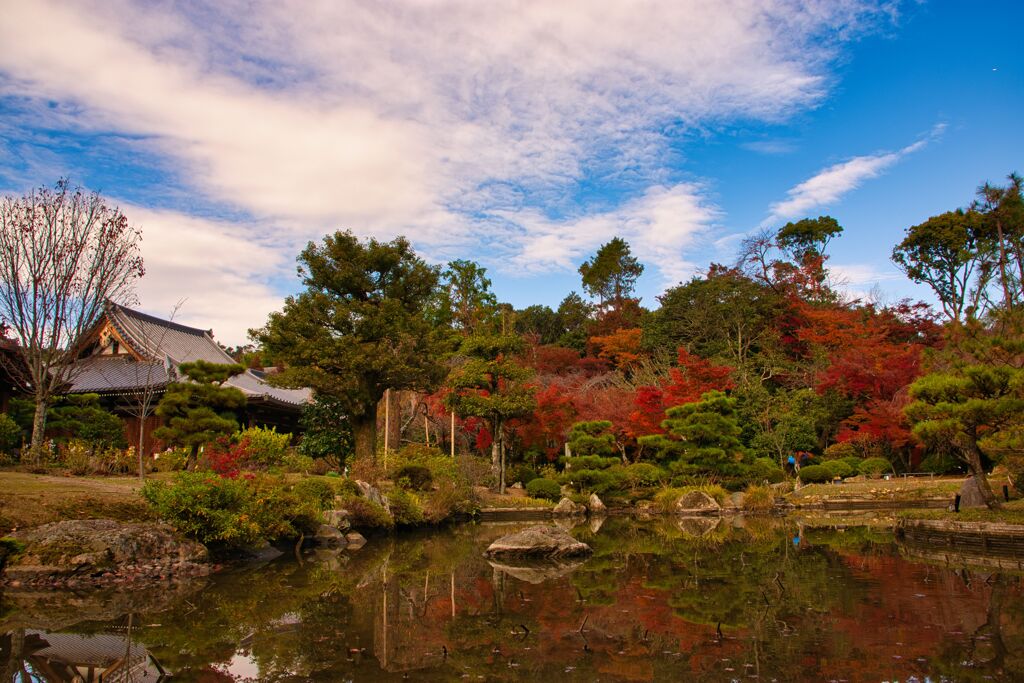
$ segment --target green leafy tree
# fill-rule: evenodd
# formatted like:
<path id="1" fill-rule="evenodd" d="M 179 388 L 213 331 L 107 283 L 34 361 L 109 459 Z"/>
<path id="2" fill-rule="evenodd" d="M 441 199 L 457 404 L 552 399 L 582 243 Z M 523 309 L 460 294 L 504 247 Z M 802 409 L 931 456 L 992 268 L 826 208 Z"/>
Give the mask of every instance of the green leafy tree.
<path id="1" fill-rule="evenodd" d="M 509 436 L 508 421 L 531 414 L 536 405 L 533 387 L 527 384 L 531 372 L 516 361 L 516 356 L 524 351 L 524 343 L 521 337 L 514 335 L 475 335 L 465 339 L 458 350 L 462 361 L 450 373 L 447 383 L 450 390 L 447 400 L 448 406 L 461 416 L 470 416 L 485 419 L 492 434 L 492 468 L 498 483 L 499 492 L 504 493 Z"/>
<path id="2" fill-rule="evenodd" d="M 442 274 L 442 295 L 445 306 L 450 312 L 452 326 L 466 336 L 476 333 L 493 324 L 498 304 L 495 295 L 490 291 L 491 281 L 486 276 L 486 269 L 474 262 L 466 260 L 450 261 L 447 268 Z"/>
<path id="3" fill-rule="evenodd" d="M 821 216 L 816 219 L 807 218 L 794 222 L 787 223 L 776 234 L 776 243 L 778 248 L 790 255 L 798 262 L 804 262 L 810 257 L 817 257 L 824 256 L 826 248 L 831 240 L 842 233 L 843 229 L 836 220 L 830 216 Z"/>
<path id="4" fill-rule="evenodd" d="M 430 389 L 439 383 L 444 373 L 445 331 L 430 322 L 427 309 L 436 302 L 439 272 L 416 256 L 407 240 L 401 237 L 386 243 L 372 239 L 362 242 L 350 232 L 338 232 L 325 238 L 321 245 L 310 243 L 299 257 L 299 272 L 306 290 L 286 299 L 283 311 L 271 314 L 265 328 L 250 331 L 250 336 L 286 368 L 269 379 L 279 386 L 311 387 L 318 396 L 330 397 L 341 405 L 349 417 L 354 437 L 356 458 L 373 458 L 376 447 L 376 408 L 387 389 Z"/>
<path id="5" fill-rule="evenodd" d="M 515 326 L 516 332 L 524 336 L 528 335 L 536 338 L 538 343 L 546 345 L 557 344 L 565 332 L 559 314 L 546 305 L 532 305 L 524 309 L 516 311 L 515 320 Z"/>
<path id="6" fill-rule="evenodd" d="M 977 190 L 977 199 L 972 207 L 983 215 L 990 242 L 994 242 L 997 250 L 998 274 L 1003 296 L 1003 306 L 1010 308 L 1018 307 L 1024 299 L 1024 217 L 1024 200 L 1022 193 L 1024 178 L 1013 172 L 1007 179 L 1009 183 L 1004 187 L 985 183 Z"/>
<path id="7" fill-rule="evenodd" d="M 964 211 L 959 209 L 932 217 L 923 223 L 909 228 L 905 237 L 892 251 L 892 260 L 914 282 L 926 284 L 934 291 L 946 316 L 953 322 L 962 322 L 965 317 L 976 317 L 986 289 L 992 277 L 993 263 L 992 243 L 987 237 L 984 216 L 976 210 Z"/>
<path id="8" fill-rule="evenodd" d="M 227 436 L 238 430 L 236 412 L 245 406 L 246 398 L 240 390 L 226 385 L 227 379 L 244 371 L 244 367 L 237 364 L 216 364 L 201 360 L 182 364 L 177 369 L 190 381 L 174 383 L 168 386 L 156 409 L 156 414 L 163 420 L 163 425 L 154 431 L 155 436 L 171 445 L 189 448 L 188 466 L 191 470 L 195 465 L 200 448 L 221 436 Z"/>
<path id="9" fill-rule="evenodd" d="M 589 337 L 589 329 L 593 321 L 594 307 L 586 301 L 575 292 L 571 292 L 561 302 L 556 312 L 561 330 L 557 345 L 583 352 Z"/>
<path id="10" fill-rule="evenodd" d="M 343 402 L 326 395 L 319 395 L 304 408 L 300 422 L 302 438 L 298 448 L 301 453 L 313 458 L 324 459 L 339 468 L 346 463 L 353 451 L 353 441 L 351 428 Z"/>
<path id="11" fill-rule="evenodd" d="M 609 304 L 614 308 L 621 308 L 622 302 L 632 294 L 637 280 L 645 269 L 632 254 L 628 242 L 617 237 L 600 247 L 595 256 L 580 266 L 579 271 L 585 291 L 592 296 L 599 299 L 602 306 Z"/>
<path id="12" fill-rule="evenodd" d="M 737 400 L 718 391 L 711 391 L 703 394 L 700 401 L 674 407 L 666 411 L 667 418 L 662 424 L 676 440 L 662 434 L 640 437 L 641 444 L 652 449 L 659 460 L 671 462 L 671 469 L 678 474 L 695 476 L 706 475 L 735 479 L 742 476 L 745 470 L 744 462 L 749 456 L 741 441 L 742 430 L 739 424 L 736 408 Z"/>

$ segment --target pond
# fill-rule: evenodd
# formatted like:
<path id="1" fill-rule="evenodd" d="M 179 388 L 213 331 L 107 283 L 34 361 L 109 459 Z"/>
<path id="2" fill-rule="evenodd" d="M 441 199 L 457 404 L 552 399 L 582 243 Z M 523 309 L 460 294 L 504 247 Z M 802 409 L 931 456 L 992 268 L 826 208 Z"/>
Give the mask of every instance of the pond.
<path id="1" fill-rule="evenodd" d="M 574 527 L 572 534 L 594 547 L 594 557 L 576 565 L 510 567 L 491 564 L 481 556 L 490 541 L 524 524 L 478 524 L 370 540 L 367 546 L 355 553 L 316 552 L 236 569 L 190 583 L 132 592 L 75 593 L 7 592 L 0 606 L 3 681 L 71 681 L 75 671 L 86 681 L 115 681 L 289 681 L 484 680 L 623 681 L 671 680 L 856 681 L 1024 680 L 1024 594 L 1019 572 L 959 568 L 940 552 L 918 553 L 897 543 L 885 522 L 818 519 L 635 520 L 614 517 Z"/>

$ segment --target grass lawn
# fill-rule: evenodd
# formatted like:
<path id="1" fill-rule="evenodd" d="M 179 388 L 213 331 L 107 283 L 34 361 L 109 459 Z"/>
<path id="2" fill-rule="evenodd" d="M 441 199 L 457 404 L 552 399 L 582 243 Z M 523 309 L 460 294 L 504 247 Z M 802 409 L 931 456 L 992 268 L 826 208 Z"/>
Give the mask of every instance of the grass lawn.
<path id="1" fill-rule="evenodd" d="M 13 529 L 38 525 L 62 519 L 108 518 L 122 520 L 142 520 L 153 518 L 139 493 L 141 485 L 137 477 L 90 477 L 39 475 L 22 472 L 2 471 L 0 475 L 0 533 L 5 533 Z M 152 478 L 164 478 L 167 474 L 153 474 Z"/>
<path id="2" fill-rule="evenodd" d="M 964 509 L 957 513 L 941 509 L 921 510 L 906 510 L 899 513 L 900 517 L 908 519 L 918 519 L 969 522 L 995 522 L 1024 525 L 1024 499 L 1019 500 L 1012 500 L 999 510 L 990 510 L 986 508 L 978 508 Z"/>
<path id="3" fill-rule="evenodd" d="M 796 503 L 825 498 L 833 499 L 840 498 L 853 498 L 887 500 L 917 500 L 931 498 L 949 498 L 950 502 L 960 489 L 964 477 L 946 478 L 905 478 L 899 477 L 888 480 L 879 479 L 831 484 L 813 484 L 805 486 L 786 496 L 790 501 Z"/>

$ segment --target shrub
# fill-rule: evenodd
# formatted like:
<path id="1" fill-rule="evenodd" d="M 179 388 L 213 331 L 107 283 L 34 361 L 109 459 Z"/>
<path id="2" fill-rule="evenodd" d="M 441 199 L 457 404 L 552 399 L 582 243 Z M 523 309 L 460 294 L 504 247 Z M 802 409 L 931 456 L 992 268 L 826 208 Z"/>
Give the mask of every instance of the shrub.
<path id="1" fill-rule="evenodd" d="M 7 413 L 0 414 L 0 451 L 10 454 L 21 445 L 23 437 L 23 432 L 17 423 Z"/>
<path id="2" fill-rule="evenodd" d="M 263 476 L 246 481 L 252 494 L 245 512 L 257 525 L 261 537 L 270 541 L 297 539 L 301 534 L 313 531 L 321 524 L 323 505 L 320 499 L 308 491 L 297 491 L 282 478 Z"/>
<path id="3" fill-rule="evenodd" d="M 139 465 L 135 447 L 123 448 L 118 448 L 113 445 L 95 450 L 93 458 L 93 471 L 102 474 L 114 474 L 137 473 Z"/>
<path id="4" fill-rule="evenodd" d="M 342 508 L 348 511 L 351 524 L 355 527 L 361 529 L 390 529 L 395 525 L 392 518 L 384 508 L 368 499 L 351 495 L 344 495 L 339 503 Z"/>
<path id="5" fill-rule="evenodd" d="M 587 456 L 564 458 L 559 459 L 562 463 L 568 469 L 572 471 L 581 470 L 596 470 L 605 469 L 620 463 L 621 459 L 614 457 L 604 457 L 596 455 L 591 455 Z"/>
<path id="6" fill-rule="evenodd" d="M 317 461 L 310 457 L 299 453 L 287 453 L 282 460 L 281 467 L 288 472 L 307 474 L 312 474 L 316 468 Z M 327 464 L 319 461 L 322 465 L 327 466 Z M 327 471 L 325 468 L 324 472 L 318 474 L 322 474 Z"/>
<path id="7" fill-rule="evenodd" d="M 525 486 L 531 481 L 538 477 L 537 471 L 527 465 L 519 465 L 511 469 L 509 476 L 509 481 L 522 483 Z"/>
<path id="8" fill-rule="evenodd" d="M 832 479 L 839 478 L 844 478 L 853 474 L 853 469 L 844 460 L 833 460 L 824 462 L 822 465 L 829 473 Z"/>
<path id="9" fill-rule="evenodd" d="M 244 481 L 221 478 L 208 473 L 196 472 L 182 472 L 177 474 L 173 482 L 149 481 L 142 488 L 142 495 L 156 513 L 183 534 L 204 544 L 214 547 L 238 547 L 255 546 L 262 538 L 261 530 L 257 522 L 249 516 L 247 509 L 252 499 L 251 492 Z"/>
<path id="10" fill-rule="evenodd" d="M 400 488 L 396 488 L 389 493 L 387 497 L 392 516 L 396 526 L 413 526 L 421 524 L 425 521 L 423 510 L 419 500 L 415 494 Z"/>
<path id="11" fill-rule="evenodd" d="M 417 491 L 422 491 L 432 489 L 433 477 L 431 470 L 427 467 L 423 465 L 407 464 L 398 469 L 393 476 L 395 481 L 402 487 Z"/>
<path id="12" fill-rule="evenodd" d="M 666 472 L 661 468 L 649 463 L 635 463 L 624 468 L 626 480 L 632 488 L 650 487 L 657 486 L 667 477 Z"/>
<path id="13" fill-rule="evenodd" d="M 526 490 L 528 495 L 533 498 L 555 501 L 559 500 L 561 496 L 561 490 L 559 485 L 556 481 L 546 478 L 537 478 L 530 481 L 526 486 Z"/>
<path id="14" fill-rule="evenodd" d="M 166 472 L 179 471 L 184 469 L 187 463 L 188 453 L 187 449 L 172 449 L 153 454 L 152 465 L 153 469 L 159 472 Z"/>
<path id="15" fill-rule="evenodd" d="M 249 458 L 245 442 L 234 442 L 228 437 L 222 436 L 204 447 L 202 460 L 205 467 L 221 477 L 232 478 L 237 477 Z"/>
<path id="16" fill-rule="evenodd" d="M 59 446 L 60 463 L 74 475 L 83 476 L 92 473 L 91 451 L 90 447 L 84 442 L 77 440 L 73 440 Z"/>
<path id="17" fill-rule="evenodd" d="M 770 510 L 774 507 L 775 499 L 775 494 L 769 486 L 751 485 L 744 491 L 743 506 L 744 510 L 753 511 L 765 511 Z"/>
<path id="18" fill-rule="evenodd" d="M 322 509 L 327 509 L 331 505 L 336 494 L 334 486 L 330 483 L 321 479 L 309 478 L 305 478 L 295 483 L 292 488 L 295 493 L 303 498 L 316 501 L 317 505 Z"/>
<path id="19" fill-rule="evenodd" d="M 817 483 L 829 481 L 833 478 L 830 471 L 821 465 L 809 465 L 800 469 L 799 476 L 802 481 L 806 483 Z"/>
<path id="20" fill-rule="evenodd" d="M 773 458 L 763 457 L 755 460 L 750 467 L 750 476 L 752 480 L 758 483 L 766 481 L 770 483 L 777 483 L 782 481 L 786 474 Z"/>
<path id="21" fill-rule="evenodd" d="M 429 495 L 423 505 L 423 514 L 430 523 L 438 523 L 456 514 L 471 514 L 476 510 L 477 504 L 472 488 L 467 485 L 461 486 L 449 481 L 440 481 L 436 490 Z"/>
<path id="22" fill-rule="evenodd" d="M 841 460 L 850 457 L 861 458 L 859 449 L 851 442 L 844 442 L 834 443 L 825 449 L 822 455 L 824 460 Z"/>
<path id="23" fill-rule="evenodd" d="M 861 463 L 862 463 L 864 459 L 857 456 L 843 457 L 841 461 L 847 464 L 851 469 L 851 473 L 859 473 Z"/>
<path id="24" fill-rule="evenodd" d="M 866 476 L 877 477 L 886 472 L 890 472 L 892 468 L 891 464 L 887 459 L 875 457 L 876 458 L 869 458 L 860 463 L 859 472 Z"/>
<path id="25" fill-rule="evenodd" d="M 291 434 L 277 432 L 275 428 L 251 427 L 236 434 L 234 440 L 242 449 L 246 453 L 247 459 L 246 465 L 253 468 L 263 469 L 281 466 L 288 451 L 288 447 L 291 440 Z"/>
<path id="26" fill-rule="evenodd" d="M 594 492 L 602 495 L 620 491 L 627 485 L 627 476 L 624 468 L 620 466 L 601 470 L 593 470 L 587 469 L 566 471 L 562 476 L 563 483 L 570 484 L 577 492 L 586 493 Z"/>

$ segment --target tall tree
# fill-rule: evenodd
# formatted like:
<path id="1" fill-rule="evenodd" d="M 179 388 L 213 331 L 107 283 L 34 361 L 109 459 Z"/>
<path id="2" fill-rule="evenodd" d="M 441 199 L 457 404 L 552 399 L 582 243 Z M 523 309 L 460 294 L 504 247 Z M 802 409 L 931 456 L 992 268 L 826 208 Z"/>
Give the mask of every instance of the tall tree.
<path id="1" fill-rule="evenodd" d="M 1020 175 L 1013 173 L 1008 176 L 1008 184 L 1004 187 L 996 186 L 986 182 L 977 190 L 977 199 L 972 208 L 983 214 L 990 239 L 995 243 L 997 252 L 998 274 L 1003 296 L 1003 306 L 1011 308 L 1019 306 L 1024 298 L 1024 223 L 1024 199 L 1021 194 L 1024 181 Z"/>
<path id="2" fill-rule="evenodd" d="M 486 269 L 474 262 L 466 260 L 450 261 L 442 276 L 442 294 L 449 309 L 453 327 L 466 336 L 476 333 L 483 327 L 493 323 L 498 304 L 495 295 L 490 291 L 491 281 L 486 276 Z"/>
<path id="3" fill-rule="evenodd" d="M 799 262 L 804 262 L 807 258 L 824 256 L 826 248 L 831 240 L 842 233 L 843 229 L 832 216 L 821 216 L 816 219 L 807 218 L 784 225 L 776 234 L 775 240 L 778 247 Z"/>
<path id="4" fill-rule="evenodd" d="M 444 333 L 427 319 L 426 310 L 435 300 L 440 273 L 417 257 L 406 239 L 401 237 L 389 242 L 361 241 L 350 232 L 338 232 L 325 238 L 321 245 L 310 243 L 299 257 L 299 273 L 306 290 L 286 299 L 283 311 L 271 314 L 264 328 L 250 331 L 250 336 L 286 368 L 268 379 L 279 386 L 311 387 L 317 395 L 330 396 L 342 404 L 352 423 L 356 457 L 374 457 L 376 445 L 376 407 L 387 389 L 429 389 L 439 383 L 444 374 Z"/>
<path id="5" fill-rule="evenodd" d="M 532 372 L 518 363 L 516 356 L 524 350 L 523 339 L 516 335 L 477 335 L 464 339 L 458 354 L 464 360 L 452 370 L 447 382 L 451 390 L 447 399 L 448 406 L 461 416 L 472 416 L 486 420 L 492 436 L 492 466 L 498 485 L 499 492 L 504 493 L 508 443 L 508 427 L 511 420 L 528 415 L 536 408 L 535 388 L 526 383 Z"/>
<path id="6" fill-rule="evenodd" d="M 572 348 L 581 352 L 585 350 L 594 311 L 594 307 L 586 301 L 575 292 L 571 292 L 561 302 L 556 312 L 562 332 L 557 342 L 561 346 Z"/>
<path id="7" fill-rule="evenodd" d="M 620 308 L 624 299 L 628 298 L 633 292 L 637 280 L 644 270 L 644 266 L 632 255 L 628 243 L 622 239 L 617 237 L 600 247 L 595 256 L 580 266 L 579 271 L 585 291 L 592 296 L 598 298 L 602 306 L 610 305 L 614 308 Z"/>
<path id="8" fill-rule="evenodd" d="M 156 414 L 163 419 L 164 424 L 154 431 L 154 435 L 172 445 L 189 448 L 188 465 L 189 469 L 195 465 L 200 448 L 220 436 L 230 435 L 238 429 L 236 412 L 245 406 L 246 398 L 240 390 L 225 385 L 229 378 L 244 371 L 244 367 L 237 364 L 216 364 L 203 360 L 181 364 L 178 369 L 188 380 L 174 383 L 168 386 L 156 409 Z"/>
<path id="9" fill-rule="evenodd" d="M 81 188 L 71 188 L 66 180 L 60 180 L 54 189 L 39 188 L 20 198 L 5 196 L 0 207 L 0 317 L 17 341 L 20 361 L 10 367 L 31 389 L 35 405 L 31 445 L 35 451 L 43 442 L 47 404 L 75 377 L 77 359 L 87 332 L 98 322 L 108 301 L 130 304 L 134 301 L 134 282 L 145 273 L 139 246 L 141 236 L 119 209 L 110 207 L 99 194 L 86 195 Z"/>
<path id="10" fill-rule="evenodd" d="M 971 317 L 980 315 L 979 307 L 992 276 L 993 262 L 992 245 L 986 238 L 984 217 L 977 211 L 958 210 L 931 217 L 923 223 L 909 228 L 905 237 L 892 251 L 892 260 L 911 280 L 928 285 L 935 293 L 945 314 L 951 321 L 962 322 L 965 316 Z"/>

